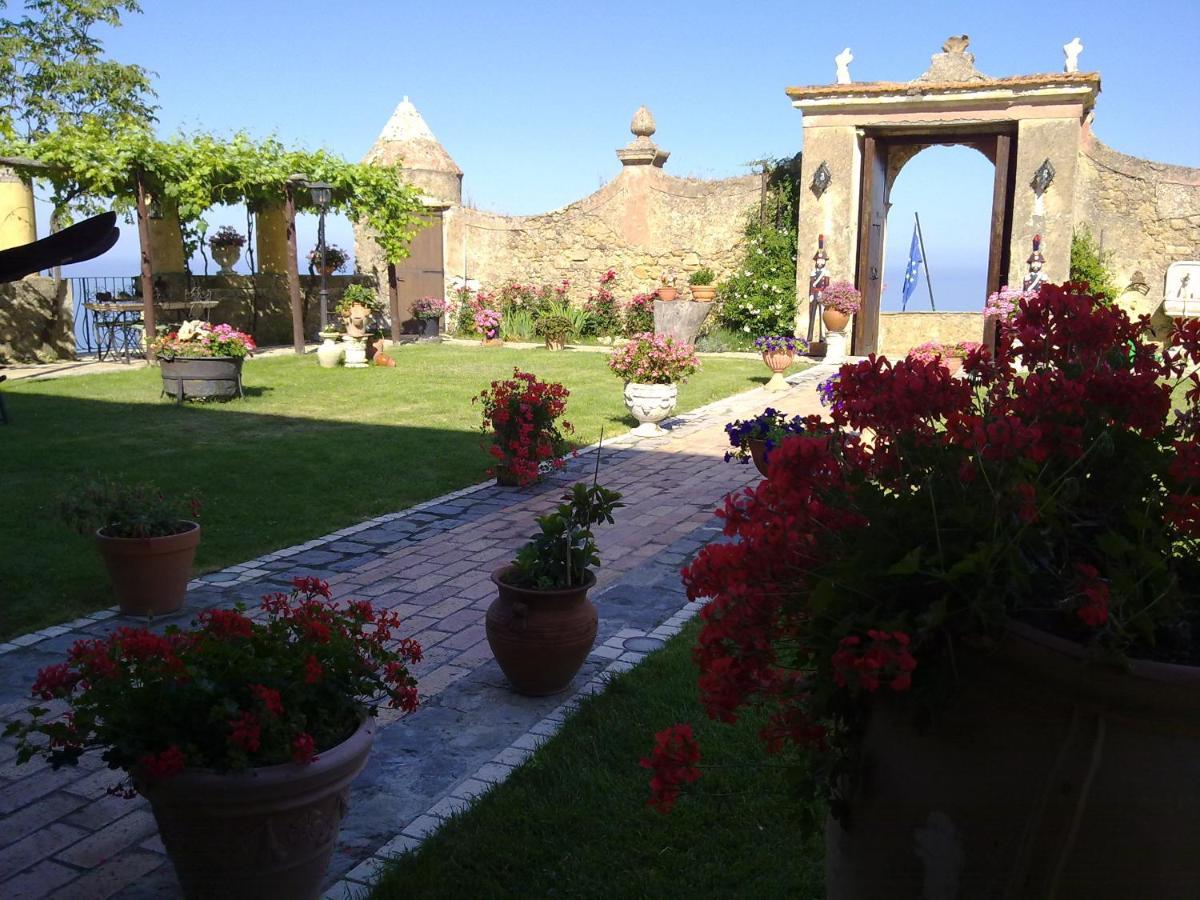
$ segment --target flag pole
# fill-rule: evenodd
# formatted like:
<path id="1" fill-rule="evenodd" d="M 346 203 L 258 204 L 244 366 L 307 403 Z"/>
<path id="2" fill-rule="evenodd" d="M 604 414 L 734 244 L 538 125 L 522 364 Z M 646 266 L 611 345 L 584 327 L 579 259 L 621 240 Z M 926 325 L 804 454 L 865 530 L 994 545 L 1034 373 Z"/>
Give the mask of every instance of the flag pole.
<path id="1" fill-rule="evenodd" d="M 922 258 L 922 264 L 926 273 L 926 280 L 932 311 L 936 311 L 926 252 L 923 240 L 923 235 L 920 224 L 918 212 L 914 211 L 914 215 L 919 244 Z"/>

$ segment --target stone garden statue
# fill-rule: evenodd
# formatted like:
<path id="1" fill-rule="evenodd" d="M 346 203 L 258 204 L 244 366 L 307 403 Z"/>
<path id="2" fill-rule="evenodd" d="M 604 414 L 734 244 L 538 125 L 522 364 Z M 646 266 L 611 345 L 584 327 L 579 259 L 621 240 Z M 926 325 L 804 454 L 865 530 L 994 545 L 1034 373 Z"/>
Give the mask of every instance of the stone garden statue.
<path id="1" fill-rule="evenodd" d="M 1043 268 L 1045 260 L 1040 248 L 1041 238 L 1039 233 L 1033 237 L 1033 250 L 1027 260 L 1028 273 L 1023 282 L 1023 290 L 1027 292 L 1040 290 L 1041 286 L 1045 283 L 1046 278 Z"/>
<path id="2" fill-rule="evenodd" d="M 807 334 L 807 339 L 811 344 L 814 340 L 814 330 L 819 340 L 819 333 L 822 329 L 820 323 L 820 310 L 824 291 L 830 283 L 830 277 L 826 270 L 828 259 L 828 255 L 824 248 L 824 235 L 818 235 L 818 248 L 813 257 L 814 267 L 810 274 L 809 291 L 809 316 Z"/>
<path id="3" fill-rule="evenodd" d="M 849 70 L 849 65 L 854 58 L 849 47 L 846 47 L 840 54 L 835 57 L 836 69 L 836 82 L 839 84 L 850 84 L 852 81 Z"/>
<path id="4" fill-rule="evenodd" d="M 1079 71 L 1078 58 L 1083 49 L 1083 45 L 1079 37 L 1075 37 L 1068 43 L 1063 46 L 1065 58 L 1064 72 L 1069 73 L 1076 73 Z"/>

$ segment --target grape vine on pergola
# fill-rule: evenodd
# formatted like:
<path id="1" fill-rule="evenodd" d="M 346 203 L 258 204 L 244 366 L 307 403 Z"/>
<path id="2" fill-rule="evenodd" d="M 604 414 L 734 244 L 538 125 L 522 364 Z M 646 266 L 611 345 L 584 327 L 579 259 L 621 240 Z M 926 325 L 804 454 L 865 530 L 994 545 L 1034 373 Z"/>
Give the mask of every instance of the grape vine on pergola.
<path id="1" fill-rule="evenodd" d="M 422 226 L 419 190 L 404 182 L 400 166 L 352 163 L 326 151 L 291 150 L 272 137 L 257 141 L 241 131 L 226 139 L 205 133 L 184 134 L 166 140 L 155 137 L 142 123 L 130 121 L 115 129 L 94 120 L 65 127 L 33 142 L 0 141 L 0 152 L 22 176 L 50 183 L 56 223 L 68 224 L 72 210 L 93 211 L 105 206 L 136 216 L 140 245 L 144 327 L 148 336 L 155 334 L 152 251 L 149 236 L 149 199 L 177 208 L 182 226 L 198 222 L 213 205 L 245 203 L 252 211 L 277 203 L 283 206 L 287 232 L 287 279 L 293 323 L 293 340 L 296 353 L 304 353 L 303 315 L 297 258 L 295 213 L 312 205 L 304 181 L 324 181 L 333 187 L 332 209 L 369 228 L 388 265 L 393 338 L 399 335 L 399 303 L 393 266 L 408 255 L 411 239 Z"/>

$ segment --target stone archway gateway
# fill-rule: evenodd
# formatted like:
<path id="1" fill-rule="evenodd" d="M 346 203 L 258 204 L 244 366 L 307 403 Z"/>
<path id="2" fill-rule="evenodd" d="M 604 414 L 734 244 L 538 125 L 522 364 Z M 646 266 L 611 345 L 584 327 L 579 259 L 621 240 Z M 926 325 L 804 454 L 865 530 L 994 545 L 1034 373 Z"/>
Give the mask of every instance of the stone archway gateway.
<path id="1" fill-rule="evenodd" d="M 852 280 L 863 294 L 863 310 L 855 319 L 852 351 L 860 355 L 885 350 L 898 354 L 923 339 L 980 339 L 983 326 L 981 315 L 917 313 L 880 315 L 886 219 L 890 190 L 903 164 L 927 145 L 966 145 L 979 150 L 996 165 L 986 285 L 989 293 L 1009 284 L 1021 285 L 1035 234 L 1041 235 L 1046 277 L 1054 282 L 1067 279 L 1076 208 L 1076 179 L 1083 139 L 1100 86 L 1100 75 L 1075 71 L 1077 51 L 1069 54 L 1065 73 L 992 78 L 978 72 L 965 35 L 948 39 L 927 72 L 910 82 L 849 82 L 848 63 L 839 62 L 839 84 L 788 88 L 787 94 L 803 115 L 804 141 L 798 243 L 798 326 L 809 321 L 808 261 L 823 234 L 830 277 Z"/>

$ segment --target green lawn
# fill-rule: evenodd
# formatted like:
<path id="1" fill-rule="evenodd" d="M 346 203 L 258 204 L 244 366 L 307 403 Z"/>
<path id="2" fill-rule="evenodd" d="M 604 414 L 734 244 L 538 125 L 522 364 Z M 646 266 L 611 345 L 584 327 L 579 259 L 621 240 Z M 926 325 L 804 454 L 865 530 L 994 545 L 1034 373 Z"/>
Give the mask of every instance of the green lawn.
<path id="1" fill-rule="evenodd" d="M 161 382 L 157 368 L 5 384 L 12 425 L 0 428 L 0 480 L 4 513 L 0 530 L 0 638 L 75 618 L 112 603 L 105 574 L 89 539 L 72 534 L 59 519 L 55 508 L 72 476 L 94 472 L 200 492 L 205 504 L 201 519 L 204 535 L 197 561 L 200 570 L 209 572 L 483 480 L 489 459 L 481 447 L 478 406 L 470 398 L 518 365 L 571 389 L 566 418 L 576 425 L 579 445 L 594 443 L 602 427 L 610 436 L 637 424 L 625 413 L 619 381 L 607 370 L 605 354 L 416 344 L 396 351 L 396 369 L 320 370 L 314 358 L 278 357 L 248 361 L 244 377 L 248 398 L 224 403 L 177 405 L 159 395 Z M 680 411 L 763 384 L 768 376 L 760 361 L 705 359 L 703 371 L 680 389 Z"/>
<path id="2" fill-rule="evenodd" d="M 374 888 L 373 900 L 420 898 L 595 898 L 730 897 L 814 899 L 823 896 L 823 848 L 820 809 L 809 816 L 789 788 L 786 760 L 763 756 L 756 735 L 761 722 L 749 716 L 732 726 L 709 722 L 697 701 L 695 669 L 688 654 L 696 636 L 694 624 L 633 670 L 615 680 L 604 694 L 588 699 L 560 732 L 504 783 L 478 799 L 471 809 L 450 820 L 418 849 L 391 862 Z M 665 816 L 645 807 L 650 772 L 637 766 L 639 758 L 648 754 L 655 732 L 678 721 L 691 721 L 707 764 L 693 794 L 684 794 L 675 810 Z"/>

